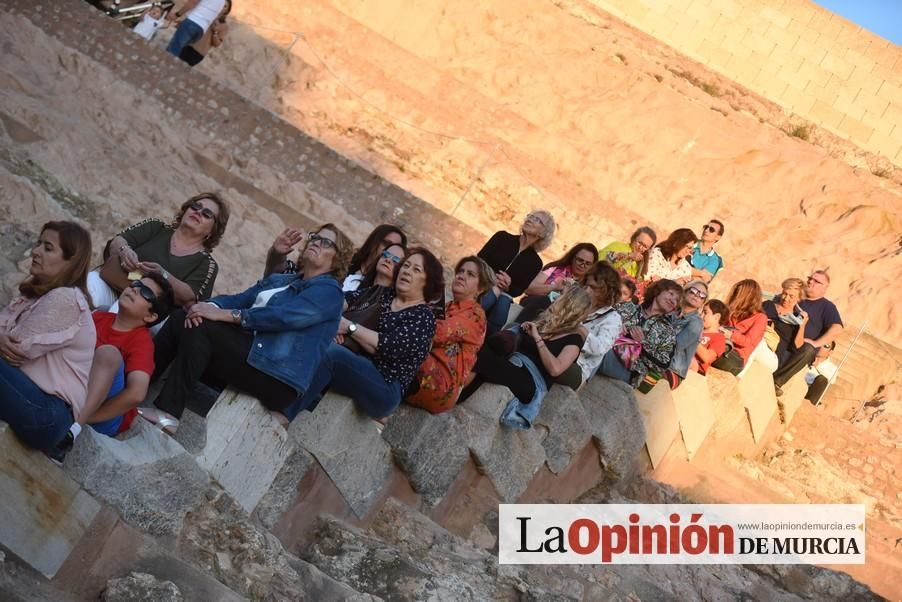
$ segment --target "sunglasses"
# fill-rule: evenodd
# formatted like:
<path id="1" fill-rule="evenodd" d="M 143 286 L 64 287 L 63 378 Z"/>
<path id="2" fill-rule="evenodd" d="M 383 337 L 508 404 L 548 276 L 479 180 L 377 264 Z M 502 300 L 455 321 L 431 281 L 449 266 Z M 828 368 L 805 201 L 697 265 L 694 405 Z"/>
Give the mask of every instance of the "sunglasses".
<path id="1" fill-rule="evenodd" d="M 813 277 L 808 277 L 806 282 L 812 282 L 816 283 L 820 285 L 826 285 L 826 282 L 818 280 Z"/>
<path id="2" fill-rule="evenodd" d="M 531 214 L 527 215 L 524 221 L 537 223 L 543 226 L 545 226 L 545 224 L 541 217 Z"/>
<path id="3" fill-rule="evenodd" d="M 130 288 L 136 289 L 142 298 L 151 304 L 152 309 L 156 312 L 157 297 L 153 290 L 140 280 L 135 280 L 130 284 Z"/>
<path id="4" fill-rule="evenodd" d="M 703 225 L 703 230 L 715 233 L 718 233 L 719 229 L 715 226 L 708 224 L 704 226 Z"/>
<path id="5" fill-rule="evenodd" d="M 389 252 L 388 250 L 384 250 L 381 255 L 382 258 L 390 259 L 393 263 L 398 264 L 402 261 L 402 258 Z"/>
<path id="6" fill-rule="evenodd" d="M 319 243 L 320 246 L 325 249 L 335 248 L 336 246 L 335 242 L 316 233 L 311 233 L 307 236 L 309 244 Z"/>
<path id="7" fill-rule="evenodd" d="M 688 289 L 687 292 L 703 300 L 707 298 L 708 294 L 693 287 Z"/>
<path id="8" fill-rule="evenodd" d="M 188 208 L 196 212 L 201 214 L 204 218 L 212 220 L 216 219 L 216 214 L 210 209 L 206 207 L 199 201 L 195 201 L 188 206 Z"/>

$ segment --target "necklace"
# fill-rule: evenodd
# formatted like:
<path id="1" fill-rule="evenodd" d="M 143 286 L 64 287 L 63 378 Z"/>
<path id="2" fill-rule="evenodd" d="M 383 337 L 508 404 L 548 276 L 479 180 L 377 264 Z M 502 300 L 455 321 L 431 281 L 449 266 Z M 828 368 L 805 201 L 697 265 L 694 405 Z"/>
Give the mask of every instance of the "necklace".
<path id="1" fill-rule="evenodd" d="M 170 253 L 175 256 L 187 256 L 198 252 L 203 248 L 202 244 L 194 243 L 180 243 L 177 238 L 174 232 L 170 240 Z"/>

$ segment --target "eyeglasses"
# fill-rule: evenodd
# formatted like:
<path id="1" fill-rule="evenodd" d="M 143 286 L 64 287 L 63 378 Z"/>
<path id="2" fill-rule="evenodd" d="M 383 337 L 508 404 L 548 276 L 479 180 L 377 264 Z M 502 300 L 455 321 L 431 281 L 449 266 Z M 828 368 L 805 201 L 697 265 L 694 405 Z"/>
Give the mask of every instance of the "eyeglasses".
<path id="1" fill-rule="evenodd" d="M 212 220 L 216 219 L 216 214 L 210 209 L 206 207 L 199 201 L 195 201 L 188 206 L 188 208 L 196 212 L 201 214 L 204 218 Z"/>
<path id="2" fill-rule="evenodd" d="M 717 227 L 710 224 L 706 224 L 703 228 L 704 231 L 709 231 L 714 233 L 718 233 L 720 231 Z"/>
<path id="3" fill-rule="evenodd" d="M 807 278 L 807 282 L 813 282 L 820 285 L 824 285 L 824 287 L 827 283 L 823 281 L 818 280 L 812 276 L 811 276 Z"/>
<path id="4" fill-rule="evenodd" d="M 633 244 L 636 246 L 639 252 L 644 252 L 649 250 L 650 246 L 640 240 L 636 240 Z"/>
<path id="5" fill-rule="evenodd" d="M 151 304 L 151 308 L 155 308 L 157 303 L 157 297 L 153 290 L 140 280 L 135 280 L 130 284 L 130 288 L 136 289 L 142 298 Z"/>
<path id="6" fill-rule="evenodd" d="M 587 268 L 592 266 L 593 262 L 590 260 L 585 260 L 578 257 L 574 257 L 574 263 L 578 266 L 582 268 Z"/>
<path id="7" fill-rule="evenodd" d="M 542 218 L 534 214 L 530 214 L 526 216 L 525 221 L 528 222 L 532 222 L 537 223 L 545 227 L 545 223 Z"/>
<path id="8" fill-rule="evenodd" d="M 693 287 L 686 290 L 686 292 L 691 294 L 703 300 L 707 298 L 708 294 Z"/>
<path id="9" fill-rule="evenodd" d="M 336 243 L 330 239 L 326 238 L 322 236 L 317 233 L 309 233 L 307 238 L 309 244 L 319 243 L 320 246 L 325 249 L 336 248 Z"/>
<path id="10" fill-rule="evenodd" d="M 390 259 L 393 263 L 398 264 L 402 261 L 401 257 L 393 254 L 387 250 L 384 250 L 381 255 L 382 258 Z"/>

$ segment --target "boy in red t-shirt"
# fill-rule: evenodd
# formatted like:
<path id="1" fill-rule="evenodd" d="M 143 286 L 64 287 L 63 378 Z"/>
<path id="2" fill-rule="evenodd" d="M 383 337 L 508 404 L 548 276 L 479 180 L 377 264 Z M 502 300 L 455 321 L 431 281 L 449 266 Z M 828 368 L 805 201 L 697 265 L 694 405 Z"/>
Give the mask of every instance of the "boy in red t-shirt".
<path id="1" fill-rule="evenodd" d="M 703 322 L 703 331 L 693 359 L 690 365 L 690 370 L 696 370 L 704 376 L 712 363 L 726 351 L 726 342 L 724 334 L 720 330 L 721 325 L 729 322 L 730 316 L 729 308 L 721 300 L 713 299 L 707 302 L 700 312 Z"/>
<path id="2" fill-rule="evenodd" d="M 101 311 L 94 312 L 93 317 L 97 333 L 95 353 L 88 383 L 84 416 L 95 431 L 112 436 L 127 429 L 134 418 L 136 408 L 145 399 L 154 367 L 154 344 L 149 328 L 165 319 L 174 307 L 173 288 L 161 273 L 149 273 L 134 282 L 119 295 L 119 312 L 115 314 Z"/>

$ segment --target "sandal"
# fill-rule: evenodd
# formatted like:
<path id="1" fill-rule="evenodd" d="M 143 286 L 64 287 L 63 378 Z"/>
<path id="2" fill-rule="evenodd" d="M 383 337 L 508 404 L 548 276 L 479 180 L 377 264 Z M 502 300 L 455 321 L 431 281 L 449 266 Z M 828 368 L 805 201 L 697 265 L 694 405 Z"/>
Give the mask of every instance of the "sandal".
<path id="1" fill-rule="evenodd" d="M 162 432 L 170 436 L 174 436 L 179 426 L 179 420 L 164 412 L 148 408 L 138 408 L 138 415 L 140 416 L 156 427 Z"/>

